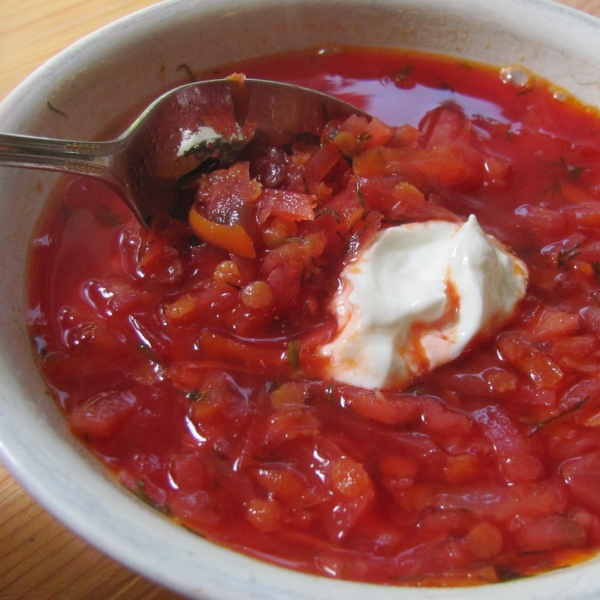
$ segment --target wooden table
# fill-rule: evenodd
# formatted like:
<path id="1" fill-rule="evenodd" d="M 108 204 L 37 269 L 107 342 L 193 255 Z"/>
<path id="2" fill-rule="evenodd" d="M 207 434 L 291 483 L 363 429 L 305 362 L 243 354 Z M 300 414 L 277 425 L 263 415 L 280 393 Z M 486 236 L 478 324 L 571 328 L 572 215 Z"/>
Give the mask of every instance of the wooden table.
<path id="1" fill-rule="evenodd" d="M 0 599 L 5 600 L 50 600 L 177 600 L 179 596 L 157 586 L 111 560 L 66 529 L 26 494 L 0 465 Z M 120 17 L 157 2 L 157 0 L 0 0 L 0 100 L 26 76 L 49 58 L 77 39 Z M 562 3 L 600 17 L 600 0 L 560 0 Z"/>

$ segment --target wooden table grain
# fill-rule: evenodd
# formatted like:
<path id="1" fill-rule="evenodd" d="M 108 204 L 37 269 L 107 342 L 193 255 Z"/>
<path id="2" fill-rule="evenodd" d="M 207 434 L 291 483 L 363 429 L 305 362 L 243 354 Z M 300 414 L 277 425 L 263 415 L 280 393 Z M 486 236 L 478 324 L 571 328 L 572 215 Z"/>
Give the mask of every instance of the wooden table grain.
<path id="1" fill-rule="evenodd" d="M 156 585 L 123 567 L 104 555 L 68 530 L 34 501 L 0 465 L 0 600 L 178 600 L 179 596 Z M 79 38 L 120 17 L 157 2 L 157 0 L 0 0 L 0 101 L 23 79 L 49 58 Z M 561 3 L 600 17 L 600 0 L 560 0 Z"/>

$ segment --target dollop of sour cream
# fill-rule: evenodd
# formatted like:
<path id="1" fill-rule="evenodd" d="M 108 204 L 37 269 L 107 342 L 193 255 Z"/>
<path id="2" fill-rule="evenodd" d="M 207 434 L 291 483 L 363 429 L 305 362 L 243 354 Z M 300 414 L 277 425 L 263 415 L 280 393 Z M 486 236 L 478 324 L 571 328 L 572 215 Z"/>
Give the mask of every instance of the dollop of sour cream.
<path id="1" fill-rule="evenodd" d="M 378 233 L 374 241 L 346 266 L 341 275 L 340 286 L 332 301 L 331 307 L 338 320 L 338 333 L 332 341 L 319 349 L 320 354 L 330 358 L 330 376 L 337 381 L 369 389 L 404 386 L 417 377 L 458 357 L 474 339 L 484 339 L 497 331 L 513 314 L 517 303 L 524 297 L 527 283 L 526 265 L 491 236 L 484 233 L 475 216 L 471 215 L 464 224 L 436 220 L 391 227 Z"/>

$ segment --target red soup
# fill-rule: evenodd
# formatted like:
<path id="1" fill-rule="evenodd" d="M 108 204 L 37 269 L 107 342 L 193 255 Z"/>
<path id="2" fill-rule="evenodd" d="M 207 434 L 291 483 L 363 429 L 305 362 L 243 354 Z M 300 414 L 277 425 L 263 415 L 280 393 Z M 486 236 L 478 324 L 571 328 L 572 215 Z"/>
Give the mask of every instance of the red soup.
<path id="1" fill-rule="evenodd" d="M 253 147 L 230 169 L 201 176 L 190 185 L 196 197 L 188 222 L 160 216 L 147 231 L 141 229 L 118 198 L 103 186 L 85 178 L 68 180 L 54 196 L 30 248 L 29 329 L 40 369 L 75 435 L 136 495 L 186 527 L 218 543 L 280 565 L 332 577 L 402 585 L 468 585 L 502 581 L 580 562 L 600 548 L 600 121 L 597 115 L 528 73 L 409 52 L 341 48 L 263 58 L 219 71 L 303 84 L 347 99 L 379 118 L 369 122 L 359 119 L 329 125 L 319 140 L 302 140 L 287 148 Z M 483 229 L 512 250 L 529 268 L 527 294 L 504 329 L 470 347 L 457 359 L 399 389 L 363 389 L 331 380 L 319 348 L 333 339 L 339 326 L 329 306 L 342 270 L 379 230 L 415 220 L 462 221 L 474 213 Z"/>

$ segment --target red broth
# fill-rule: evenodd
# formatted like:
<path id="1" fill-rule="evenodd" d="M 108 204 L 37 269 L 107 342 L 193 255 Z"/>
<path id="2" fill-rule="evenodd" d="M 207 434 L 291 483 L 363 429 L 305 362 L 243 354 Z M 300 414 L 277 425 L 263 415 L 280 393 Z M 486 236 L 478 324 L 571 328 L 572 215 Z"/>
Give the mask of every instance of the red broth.
<path id="1" fill-rule="evenodd" d="M 236 70 L 250 76 L 300 83 L 347 99 L 392 126 L 343 137 L 331 128 L 321 145 L 296 146 L 293 157 L 269 148 L 258 149 L 230 173 L 210 175 L 195 185 L 204 219 L 245 228 L 253 247 L 201 243 L 186 223 L 159 217 L 149 231 L 142 231 L 122 203 L 101 184 L 82 178 L 71 179 L 55 193 L 31 245 L 29 283 L 29 330 L 40 369 L 73 431 L 124 485 L 146 502 L 208 539 L 278 565 L 331 577 L 399 585 L 473 585 L 506 580 L 580 562 L 596 553 L 600 543 L 600 140 L 599 116 L 530 74 L 412 52 L 342 48 L 262 58 L 208 74 L 221 76 Z M 314 353 L 335 334 L 336 323 L 327 306 L 342 268 L 378 228 L 415 220 L 465 218 L 470 214 L 528 264 L 529 290 L 513 320 L 497 335 L 402 390 L 364 390 L 322 379 L 323 363 Z M 294 192 L 293 201 L 276 200 L 282 187 Z M 257 176 L 263 185 L 262 200 L 255 198 Z"/>

